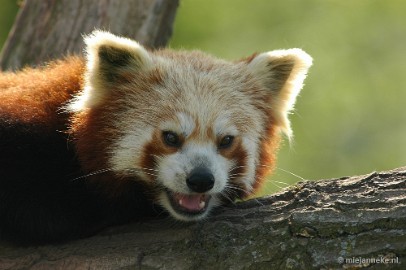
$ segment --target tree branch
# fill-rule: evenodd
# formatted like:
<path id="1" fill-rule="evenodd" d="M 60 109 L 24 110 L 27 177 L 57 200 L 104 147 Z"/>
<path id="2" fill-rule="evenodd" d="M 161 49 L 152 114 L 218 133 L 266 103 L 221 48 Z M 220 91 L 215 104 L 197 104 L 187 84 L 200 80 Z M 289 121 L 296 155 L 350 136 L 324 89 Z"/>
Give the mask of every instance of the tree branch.
<path id="1" fill-rule="evenodd" d="M 0 248 L 0 269 L 17 269 L 22 268 L 55 269 L 65 267 L 99 269 L 133 268 L 138 269 L 269 269 L 292 268 L 290 269 L 365 267 L 380 268 L 384 265 L 376 263 L 350 264 L 358 259 L 394 259 L 390 267 L 399 268 L 403 265 L 406 252 L 406 166 L 389 172 L 373 173 L 363 176 L 311 182 L 303 182 L 272 196 L 251 200 L 222 208 L 213 216 L 204 222 L 187 224 L 177 223 L 170 219 L 158 219 L 112 228 L 96 236 L 60 245 L 25 248 L 15 248 L 3 244 Z"/>

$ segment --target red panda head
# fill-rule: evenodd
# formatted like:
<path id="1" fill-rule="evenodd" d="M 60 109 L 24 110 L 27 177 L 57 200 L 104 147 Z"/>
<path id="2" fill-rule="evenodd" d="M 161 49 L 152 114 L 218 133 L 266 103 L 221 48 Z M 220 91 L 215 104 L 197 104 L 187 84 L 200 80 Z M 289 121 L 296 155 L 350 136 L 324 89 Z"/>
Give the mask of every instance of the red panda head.
<path id="1" fill-rule="evenodd" d="M 202 53 L 165 50 L 150 52 L 134 41 L 104 32 L 96 31 L 86 38 L 87 50 L 87 69 L 84 89 L 68 106 L 76 114 L 73 127 L 77 141 L 78 154 L 86 171 L 108 170 L 112 172 L 111 186 L 120 185 L 121 179 L 131 179 L 142 182 L 148 186 L 155 202 L 161 205 L 176 218 L 182 220 L 195 220 L 205 217 L 212 208 L 224 202 L 247 196 L 260 186 L 265 175 L 273 165 L 280 132 L 291 135 L 288 114 L 292 108 L 313 59 L 300 49 L 281 50 L 264 53 L 233 63 L 217 59 Z"/>

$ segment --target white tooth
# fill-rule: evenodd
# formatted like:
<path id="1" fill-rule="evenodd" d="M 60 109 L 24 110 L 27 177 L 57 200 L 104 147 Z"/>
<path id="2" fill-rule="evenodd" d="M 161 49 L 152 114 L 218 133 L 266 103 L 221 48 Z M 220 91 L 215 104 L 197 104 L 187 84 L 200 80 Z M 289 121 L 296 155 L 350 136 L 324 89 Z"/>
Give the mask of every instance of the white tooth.
<path id="1" fill-rule="evenodd" d="M 183 203 L 182 199 L 180 199 L 178 203 L 180 204 L 178 205 L 182 205 Z"/>
<path id="2" fill-rule="evenodd" d="M 202 209 L 205 207 L 205 201 L 201 201 L 199 205 L 199 208 Z"/>

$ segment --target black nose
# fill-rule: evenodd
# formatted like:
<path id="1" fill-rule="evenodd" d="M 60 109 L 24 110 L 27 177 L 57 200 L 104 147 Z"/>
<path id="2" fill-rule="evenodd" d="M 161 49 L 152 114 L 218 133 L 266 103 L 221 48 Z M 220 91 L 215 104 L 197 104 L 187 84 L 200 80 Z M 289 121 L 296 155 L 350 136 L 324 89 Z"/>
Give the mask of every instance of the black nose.
<path id="1" fill-rule="evenodd" d="M 202 193 L 207 191 L 213 188 L 215 182 L 214 177 L 210 171 L 206 168 L 202 167 L 198 167 L 198 168 L 193 169 L 186 180 L 187 184 L 187 185 L 191 190 L 195 192 Z"/>

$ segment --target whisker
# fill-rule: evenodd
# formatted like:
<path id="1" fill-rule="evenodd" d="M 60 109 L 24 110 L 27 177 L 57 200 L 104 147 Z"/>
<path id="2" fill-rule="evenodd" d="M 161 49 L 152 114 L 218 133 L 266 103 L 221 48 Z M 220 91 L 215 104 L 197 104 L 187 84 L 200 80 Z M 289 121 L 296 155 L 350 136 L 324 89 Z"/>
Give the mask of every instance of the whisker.
<path id="1" fill-rule="evenodd" d="M 275 186 L 280 189 L 282 189 L 286 187 L 287 186 L 281 186 L 275 183 L 275 182 L 280 183 L 276 181 L 269 181 L 269 183 Z"/>
<path id="2" fill-rule="evenodd" d="M 99 174 L 105 173 L 113 170 L 110 168 L 106 168 L 108 169 L 103 169 L 95 171 L 85 175 L 78 177 L 75 178 L 70 181 L 74 181 L 85 178 Z"/>
<path id="3" fill-rule="evenodd" d="M 221 196 L 231 203 L 234 204 L 235 204 L 235 202 L 233 199 L 232 200 L 230 196 L 232 196 L 235 194 L 230 194 L 230 192 L 226 190 L 221 194 Z"/>
<path id="4" fill-rule="evenodd" d="M 229 172 L 232 172 L 230 171 L 240 168 L 244 168 L 248 166 L 240 165 L 242 166 L 234 166 L 229 169 Z"/>
<path id="5" fill-rule="evenodd" d="M 257 199 L 255 198 L 251 200 L 254 200 L 258 205 L 263 206 L 265 205 Z"/>
<path id="6" fill-rule="evenodd" d="M 269 181 L 271 182 L 274 182 L 275 184 L 275 182 L 279 184 L 285 185 L 285 187 L 287 187 L 291 185 L 285 182 L 273 180 Z"/>
<path id="7" fill-rule="evenodd" d="M 306 179 L 290 171 L 283 169 L 279 167 L 275 167 L 278 169 L 295 177 L 303 181 L 306 181 Z"/>
<path id="8" fill-rule="evenodd" d="M 142 170 L 147 170 L 152 171 L 159 172 L 159 170 L 150 168 L 142 167 L 144 168 L 136 168 Z"/>
<path id="9" fill-rule="evenodd" d="M 151 172 L 145 172 L 144 169 L 138 168 L 130 168 L 125 170 L 131 173 L 141 172 L 147 175 L 148 175 L 152 176 L 157 177 L 157 175 Z M 147 169 L 146 167 L 145 169 Z"/>
<path id="10" fill-rule="evenodd" d="M 149 175 L 155 177 L 157 177 L 157 175 L 152 173 L 144 172 L 143 171 L 144 174 Z"/>
<path id="11" fill-rule="evenodd" d="M 158 155 L 154 154 L 152 156 L 159 160 L 163 159 L 164 157 L 162 155 Z"/>
<path id="12" fill-rule="evenodd" d="M 290 171 L 284 169 L 280 167 L 276 167 L 274 168 L 289 174 L 303 181 L 306 181 L 306 179 Z M 264 164 L 263 164 L 258 165 L 264 167 L 268 167 L 272 168 L 272 166 Z"/>
<path id="13" fill-rule="evenodd" d="M 245 193 L 247 193 L 247 191 L 239 187 L 234 186 L 230 185 L 226 185 L 226 188 L 229 189 L 235 190 L 242 191 Z"/>
<path id="14" fill-rule="evenodd" d="M 229 178 L 233 178 L 231 177 L 235 178 L 239 176 L 242 176 L 246 174 L 242 173 L 234 173 L 236 174 L 231 174 L 230 173 Z"/>

